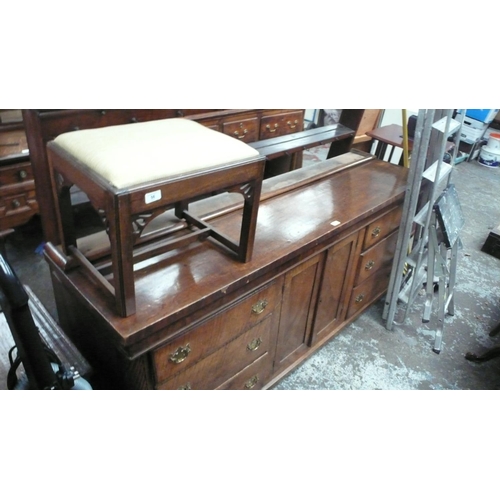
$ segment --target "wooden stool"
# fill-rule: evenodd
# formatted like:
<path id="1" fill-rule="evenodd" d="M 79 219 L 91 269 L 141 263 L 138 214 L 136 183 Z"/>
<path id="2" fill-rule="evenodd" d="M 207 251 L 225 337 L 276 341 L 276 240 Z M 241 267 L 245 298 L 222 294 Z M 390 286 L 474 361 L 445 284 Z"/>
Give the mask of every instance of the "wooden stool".
<path id="1" fill-rule="evenodd" d="M 168 119 L 155 121 L 78 131 L 62 134 L 47 145 L 59 234 L 65 259 L 64 266 L 76 261 L 95 278 L 100 285 L 114 296 L 118 315 L 127 316 L 135 313 L 135 292 L 133 266 L 137 263 L 200 239 L 212 237 L 234 252 L 242 262 L 251 260 L 265 159 L 258 151 L 238 140 L 186 119 Z M 88 197 L 91 203 L 103 219 L 110 242 L 112 279 L 107 279 L 77 247 L 69 190 L 74 185 L 78 186 Z M 189 213 L 189 203 L 225 191 L 239 192 L 245 198 L 239 243 L 231 240 L 200 219 Z M 166 240 L 147 249 L 137 249 L 144 229 L 155 217 L 173 207 L 176 217 L 186 221 L 191 231 L 186 235 Z"/>

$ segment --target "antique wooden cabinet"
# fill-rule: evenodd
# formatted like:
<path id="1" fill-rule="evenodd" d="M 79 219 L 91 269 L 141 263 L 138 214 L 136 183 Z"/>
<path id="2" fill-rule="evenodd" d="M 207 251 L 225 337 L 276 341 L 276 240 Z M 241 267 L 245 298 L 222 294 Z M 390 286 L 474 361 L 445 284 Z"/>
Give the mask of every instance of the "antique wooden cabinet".
<path id="1" fill-rule="evenodd" d="M 35 185 L 33 172 L 28 152 L 27 138 L 21 121 L 7 122 L 3 120 L 0 124 L 0 232 L 25 224 L 38 212 L 38 206 L 35 194 Z"/>
<path id="2" fill-rule="evenodd" d="M 77 268 L 64 273 L 48 254 L 60 322 L 63 328 L 93 365 L 103 387 L 139 389 L 253 389 L 268 388 L 330 339 L 386 291 L 406 184 L 407 170 L 361 153 L 351 152 L 313 166 L 264 181 L 252 262 L 239 263 L 215 243 L 204 241 L 157 258 L 135 271 L 137 313 L 125 319 L 114 314 L 110 300 Z M 237 234 L 238 206 L 223 209 L 210 222 L 228 234 Z M 213 199 L 199 206 L 200 213 L 212 213 L 217 200 Z"/>

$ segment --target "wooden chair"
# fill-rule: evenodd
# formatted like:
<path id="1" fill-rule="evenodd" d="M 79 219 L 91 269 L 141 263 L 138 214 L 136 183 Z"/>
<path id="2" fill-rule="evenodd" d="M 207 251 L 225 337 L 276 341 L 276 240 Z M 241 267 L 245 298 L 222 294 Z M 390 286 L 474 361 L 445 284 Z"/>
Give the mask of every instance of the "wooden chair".
<path id="1" fill-rule="evenodd" d="M 372 143 L 373 142 L 372 138 L 367 135 L 366 133 L 379 127 L 382 116 L 383 109 L 365 109 L 355 136 L 353 143 L 353 147 L 366 152 L 370 152 Z"/>
<path id="2" fill-rule="evenodd" d="M 77 131 L 62 134 L 48 144 L 48 155 L 61 247 L 58 262 L 66 269 L 79 264 L 100 286 L 114 297 L 117 314 L 126 317 L 135 313 L 134 264 L 138 263 L 193 242 L 211 237 L 229 249 L 240 261 L 247 262 L 252 256 L 260 194 L 265 162 L 265 158 L 253 148 L 242 142 L 190 120 L 179 118 Z M 70 187 L 77 185 L 86 195 L 103 220 L 109 239 L 112 277 L 105 278 L 106 270 L 95 266 L 91 257 L 78 249 L 71 209 Z M 239 242 L 234 241 L 189 212 L 189 203 L 225 191 L 241 193 L 244 201 Z M 146 226 L 159 215 L 172 208 L 176 217 L 185 222 L 186 231 L 180 236 L 175 234 L 144 247 L 141 238 Z M 57 254 L 60 250 L 48 244 L 48 251 Z"/>

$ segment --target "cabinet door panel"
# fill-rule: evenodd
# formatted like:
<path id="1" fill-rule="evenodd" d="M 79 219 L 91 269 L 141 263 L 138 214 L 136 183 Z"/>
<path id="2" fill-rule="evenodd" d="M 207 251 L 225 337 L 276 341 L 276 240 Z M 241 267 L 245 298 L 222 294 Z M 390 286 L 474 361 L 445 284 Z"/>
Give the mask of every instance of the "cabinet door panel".
<path id="1" fill-rule="evenodd" d="M 313 331 L 312 344 L 321 336 L 328 333 L 344 320 L 346 312 L 346 301 L 349 299 L 348 292 L 352 287 L 353 274 L 355 269 L 354 264 L 358 239 L 358 232 L 328 249 L 326 259 L 319 296 Z"/>
<path id="2" fill-rule="evenodd" d="M 288 272 L 285 276 L 282 310 L 278 338 L 276 361 L 275 367 L 281 368 L 286 364 L 292 363 L 307 347 L 312 325 L 313 313 L 317 294 L 319 273 L 321 265 L 321 256 L 316 256 Z"/>

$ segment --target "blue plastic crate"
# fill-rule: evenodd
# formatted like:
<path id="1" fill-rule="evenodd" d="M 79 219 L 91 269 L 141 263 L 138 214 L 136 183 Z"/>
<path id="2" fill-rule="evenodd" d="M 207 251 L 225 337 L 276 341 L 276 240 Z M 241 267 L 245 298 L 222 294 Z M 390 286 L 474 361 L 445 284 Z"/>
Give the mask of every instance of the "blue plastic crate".
<path id="1" fill-rule="evenodd" d="M 466 116 L 482 122 L 488 124 L 494 119 L 499 110 L 497 109 L 466 109 Z"/>

